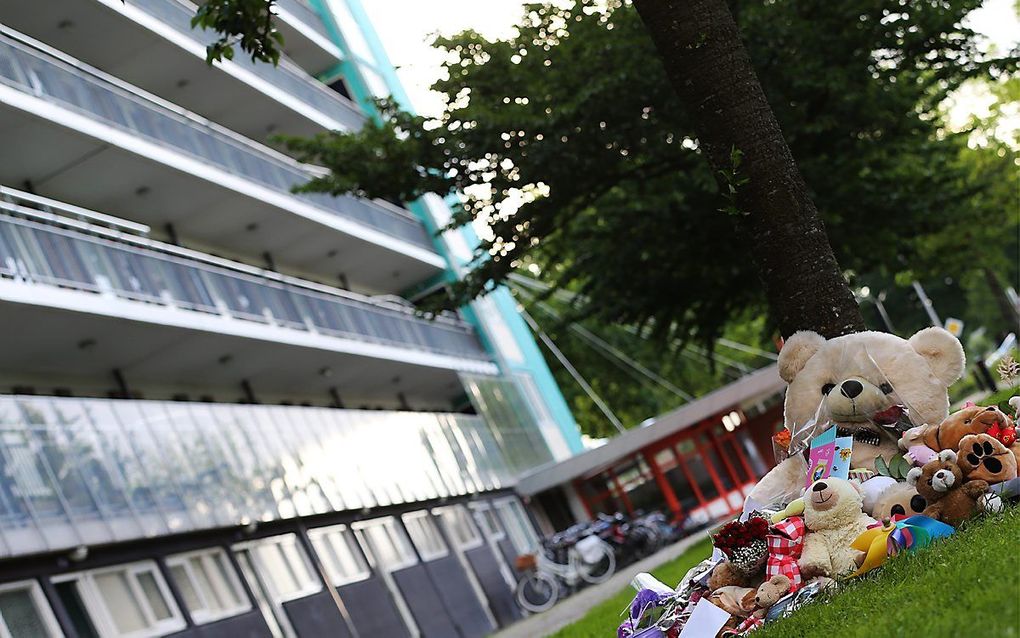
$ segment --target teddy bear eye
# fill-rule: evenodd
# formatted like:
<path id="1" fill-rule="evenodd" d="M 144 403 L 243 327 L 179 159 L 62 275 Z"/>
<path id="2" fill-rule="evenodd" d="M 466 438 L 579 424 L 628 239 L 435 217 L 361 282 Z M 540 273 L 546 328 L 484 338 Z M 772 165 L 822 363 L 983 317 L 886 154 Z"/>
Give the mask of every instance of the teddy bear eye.
<path id="1" fill-rule="evenodd" d="M 879 385 L 879 389 L 885 394 L 890 394 L 893 390 L 892 385 L 886 382 Z"/>
<path id="2" fill-rule="evenodd" d="M 932 479 L 929 478 L 927 481 L 928 486 L 929 485 L 932 485 Z"/>
<path id="3" fill-rule="evenodd" d="M 823 395 L 828 395 L 831 390 L 835 388 L 835 384 L 831 383 L 827 383 L 822 386 L 821 391 Z"/>

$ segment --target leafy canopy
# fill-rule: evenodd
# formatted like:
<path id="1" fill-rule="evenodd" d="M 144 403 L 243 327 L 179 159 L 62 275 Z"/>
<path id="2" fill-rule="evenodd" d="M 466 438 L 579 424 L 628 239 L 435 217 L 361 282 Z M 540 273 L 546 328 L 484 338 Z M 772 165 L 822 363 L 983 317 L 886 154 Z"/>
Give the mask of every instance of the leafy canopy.
<path id="1" fill-rule="evenodd" d="M 206 57 L 208 63 L 224 59 L 233 59 L 235 45 L 251 57 L 252 61 L 270 62 L 275 65 L 279 63 L 281 53 L 280 49 L 284 41 L 282 34 L 276 29 L 272 10 L 275 0 L 206 0 L 200 3 L 195 15 L 191 21 L 192 28 L 199 27 L 212 30 L 219 33 L 219 38 L 207 46 Z"/>
<path id="2" fill-rule="evenodd" d="M 470 275 L 454 286 L 454 305 L 482 293 L 525 262 L 537 264 L 545 278 L 578 294 L 576 313 L 606 322 L 649 323 L 663 333 L 710 342 L 731 318 L 766 311 L 761 288 L 745 247 L 755 238 L 735 234 L 728 202 L 701 156 L 691 123 L 670 87 L 653 47 L 633 7 L 618 0 L 583 0 L 570 6 L 528 4 L 515 36 L 492 42 L 471 30 L 433 42 L 448 54 L 444 77 L 432 87 L 446 97 L 445 109 L 437 119 L 413 116 L 383 102 L 382 121 L 353 132 L 284 140 L 301 159 L 326 166 L 331 172 L 308 183 L 303 190 L 408 200 L 429 192 L 464 195 L 451 225 L 480 222 L 482 241 Z M 969 78 L 992 77 L 1014 68 L 1016 57 L 990 59 L 979 51 L 979 38 L 960 21 L 980 3 L 975 0 L 857 0 L 832 4 L 778 0 L 768 3 L 737 1 L 735 13 L 756 69 L 825 222 L 840 264 L 853 276 L 891 275 L 913 269 L 918 277 L 931 270 L 930 260 L 918 258 L 922 241 L 950 225 L 975 219 L 973 191 L 983 186 L 959 160 L 966 136 L 944 131 L 939 103 Z M 976 253 L 968 267 L 979 268 L 984 255 Z"/>

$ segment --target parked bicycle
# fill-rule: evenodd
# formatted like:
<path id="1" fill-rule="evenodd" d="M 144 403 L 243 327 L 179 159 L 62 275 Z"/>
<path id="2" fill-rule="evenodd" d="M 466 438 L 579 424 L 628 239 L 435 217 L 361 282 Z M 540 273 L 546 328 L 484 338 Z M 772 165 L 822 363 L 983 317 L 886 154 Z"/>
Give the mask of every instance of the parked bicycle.
<path id="1" fill-rule="evenodd" d="M 536 553 L 518 557 L 517 569 L 524 572 L 517 585 L 515 595 L 521 607 L 533 613 L 539 613 L 552 607 L 565 592 L 571 592 L 582 584 L 595 584 L 607 581 L 615 572 L 616 560 L 613 548 L 593 534 L 578 538 L 568 530 L 545 542 Z"/>

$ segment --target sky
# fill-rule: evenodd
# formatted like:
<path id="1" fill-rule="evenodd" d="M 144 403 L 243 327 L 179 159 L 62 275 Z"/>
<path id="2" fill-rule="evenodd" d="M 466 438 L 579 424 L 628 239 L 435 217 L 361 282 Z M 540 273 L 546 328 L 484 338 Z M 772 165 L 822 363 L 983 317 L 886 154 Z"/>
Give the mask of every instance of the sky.
<path id="1" fill-rule="evenodd" d="M 426 43 L 433 33 L 451 34 L 471 27 L 490 39 L 511 34 L 525 2 L 518 0 L 365 0 L 363 4 L 370 16 L 416 110 L 423 115 L 436 115 L 441 111 L 442 103 L 437 95 L 427 90 L 441 72 L 442 55 Z M 1017 18 L 1013 0 L 987 0 L 984 6 L 971 14 L 972 26 L 1003 50 L 1020 40 L 1020 22 Z M 980 111 L 982 99 L 978 94 L 961 96 L 956 108 L 959 112 Z"/>

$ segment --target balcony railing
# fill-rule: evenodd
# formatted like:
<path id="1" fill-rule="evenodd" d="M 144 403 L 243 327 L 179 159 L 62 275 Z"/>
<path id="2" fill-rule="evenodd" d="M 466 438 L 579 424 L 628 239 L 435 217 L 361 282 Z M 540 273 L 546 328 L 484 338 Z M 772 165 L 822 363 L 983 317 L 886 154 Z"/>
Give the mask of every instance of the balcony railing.
<path id="1" fill-rule="evenodd" d="M 318 34 L 324 38 L 329 39 L 329 34 L 319 15 L 307 3 L 302 0 L 278 0 L 278 6 L 303 24 L 311 28 Z"/>
<path id="2" fill-rule="evenodd" d="M 456 496 L 507 487 L 523 469 L 508 461 L 509 448 L 519 446 L 516 457 L 541 459 L 549 457 L 518 432 L 499 430 L 477 416 L 436 413 L 390 412 L 322 408 L 19 396 L 0 396 L 0 555 L 9 556 L 176 533 Z"/>
<path id="3" fill-rule="evenodd" d="M 358 129 L 363 125 L 365 118 L 353 103 L 323 85 L 287 59 L 281 59 L 278 67 L 266 63 L 252 62 L 249 57 L 238 52 L 233 61 L 267 82 L 339 122 L 349 129 Z M 217 35 L 212 32 L 190 27 L 190 20 L 195 15 L 196 6 L 183 0 L 127 0 L 128 4 L 138 7 L 189 39 L 199 42 L 204 47 L 214 41 Z M 315 16 L 316 20 L 321 27 L 321 21 Z"/>
<path id="4" fill-rule="evenodd" d="M 193 157 L 201 161 L 313 205 L 325 212 L 358 222 L 392 236 L 431 250 L 433 245 L 420 221 L 396 208 L 349 196 L 333 197 L 323 194 L 290 194 L 290 188 L 309 181 L 311 170 L 280 154 L 153 97 L 147 97 L 137 90 L 39 43 L 31 42 L 16 32 L 0 27 L 0 82 L 24 92 L 61 105 Z"/>
<path id="5" fill-rule="evenodd" d="M 2 189 L 0 205 L 0 277 L 116 296 L 120 298 L 157 304 L 285 328 L 475 360 L 489 359 L 468 325 L 449 315 L 426 320 L 400 304 L 378 301 L 336 289 L 276 274 L 135 236 L 40 212 L 38 204 L 20 199 L 9 189 Z"/>

